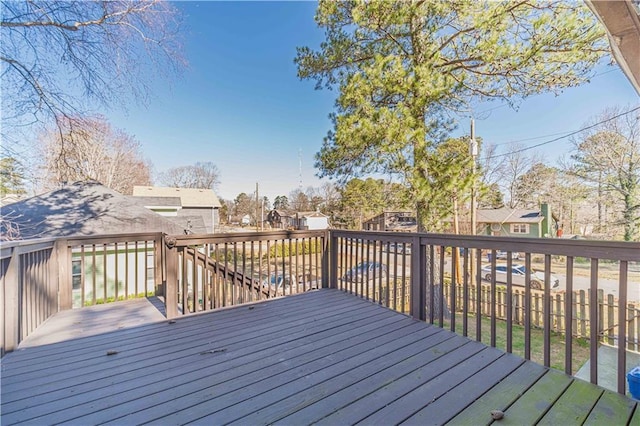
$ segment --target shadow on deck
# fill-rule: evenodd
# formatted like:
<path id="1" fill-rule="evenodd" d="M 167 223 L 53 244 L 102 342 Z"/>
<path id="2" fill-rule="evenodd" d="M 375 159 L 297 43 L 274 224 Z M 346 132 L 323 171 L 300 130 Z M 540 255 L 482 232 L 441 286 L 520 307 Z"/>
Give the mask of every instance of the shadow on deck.
<path id="1" fill-rule="evenodd" d="M 147 301 L 132 301 L 72 311 L 53 317 L 43 326 L 44 334 L 33 334 L 17 351 L 7 354 L 2 361 L 2 424 L 30 423 L 121 424 L 161 423 L 240 424 L 375 424 L 490 424 L 492 409 L 505 412 L 500 424 L 640 424 L 640 410 L 635 402 L 620 395 L 446 331 L 337 290 L 321 290 L 283 298 L 167 320 Z M 70 333 L 68 326 L 90 327 L 100 334 Z M 112 327 L 112 331 L 92 327 L 100 324 Z"/>

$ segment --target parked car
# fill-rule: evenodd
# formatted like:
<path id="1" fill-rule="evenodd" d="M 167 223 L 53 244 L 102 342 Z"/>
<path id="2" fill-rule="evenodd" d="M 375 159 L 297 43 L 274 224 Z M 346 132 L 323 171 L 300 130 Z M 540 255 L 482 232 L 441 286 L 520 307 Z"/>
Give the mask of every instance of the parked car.
<path id="1" fill-rule="evenodd" d="M 508 257 L 508 251 L 498 250 L 496 252 L 496 259 L 501 260 L 506 260 Z M 520 258 L 520 253 L 516 252 L 512 252 L 511 254 L 511 258 L 515 260 L 519 260 L 521 257 Z M 490 250 L 487 254 L 487 260 L 491 262 L 492 253 Z"/>
<path id="2" fill-rule="evenodd" d="M 526 270 L 524 265 L 512 265 L 512 285 L 525 286 Z M 544 273 L 539 271 L 533 271 L 530 275 L 530 284 L 532 289 L 539 290 L 543 288 L 544 280 Z M 496 278 L 496 282 L 505 283 L 507 282 L 507 272 L 508 270 L 506 265 L 496 265 L 495 274 Z M 482 268 L 482 276 L 487 281 L 491 281 L 492 277 L 492 270 L 491 265 L 487 265 Z M 557 288 L 559 285 L 559 279 L 551 273 L 550 282 L 552 288 Z"/>
<path id="3" fill-rule="evenodd" d="M 342 280 L 352 282 L 364 280 L 368 278 L 369 280 L 380 277 L 386 277 L 387 271 L 386 265 L 376 262 L 363 262 L 349 270 L 343 275 Z"/>

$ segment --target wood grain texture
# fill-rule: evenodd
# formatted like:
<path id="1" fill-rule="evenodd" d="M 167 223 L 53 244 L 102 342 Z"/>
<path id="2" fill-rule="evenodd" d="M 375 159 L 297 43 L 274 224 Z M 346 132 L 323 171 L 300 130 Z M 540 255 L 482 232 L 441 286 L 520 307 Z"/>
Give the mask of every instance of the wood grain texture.
<path id="1" fill-rule="evenodd" d="M 325 289 L 297 295 L 190 315 L 169 321 L 140 300 L 61 313 L 46 321 L 49 332 L 26 343 L 25 347 L 6 355 L 2 363 L 2 424 L 173 424 L 352 424 L 358 422 L 365 424 L 481 424 L 490 422 L 489 413 L 492 409 L 505 410 L 505 424 L 529 424 L 540 420 L 559 423 L 573 423 L 576 410 L 585 410 L 582 419 L 590 423 L 625 423 L 637 408 L 635 402 L 522 359 L 337 290 Z M 93 325 L 84 334 L 82 325 Z"/>

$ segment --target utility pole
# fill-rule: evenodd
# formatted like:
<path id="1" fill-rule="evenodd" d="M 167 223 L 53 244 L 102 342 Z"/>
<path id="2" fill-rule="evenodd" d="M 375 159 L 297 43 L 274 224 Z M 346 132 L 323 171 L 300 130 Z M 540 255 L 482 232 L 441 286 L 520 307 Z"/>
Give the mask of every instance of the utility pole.
<path id="1" fill-rule="evenodd" d="M 478 145 L 475 136 L 475 125 L 473 117 L 470 124 L 470 154 L 472 158 L 472 179 L 471 202 L 471 235 L 476 235 L 477 227 L 477 222 L 476 179 L 476 159 L 478 155 Z M 475 250 L 470 250 L 470 274 L 471 284 L 475 280 L 474 276 L 475 270 Z M 477 282 L 478 286 L 481 283 Z"/>
<path id="2" fill-rule="evenodd" d="M 255 190 L 256 196 L 256 205 L 255 212 L 256 228 L 256 232 L 260 231 L 259 230 L 258 220 L 259 216 L 259 210 L 260 206 L 259 201 L 259 191 L 258 182 L 256 182 L 256 192 Z"/>
<path id="3" fill-rule="evenodd" d="M 476 159 L 478 155 L 478 145 L 475 139 L 475 124 L 473 119 L 471 119 L 470 136 L 470 153 L 472 157 L 472 181 L 471 204 L 471 236 L 476 234 L 477 221 L 476 203 Z"/>

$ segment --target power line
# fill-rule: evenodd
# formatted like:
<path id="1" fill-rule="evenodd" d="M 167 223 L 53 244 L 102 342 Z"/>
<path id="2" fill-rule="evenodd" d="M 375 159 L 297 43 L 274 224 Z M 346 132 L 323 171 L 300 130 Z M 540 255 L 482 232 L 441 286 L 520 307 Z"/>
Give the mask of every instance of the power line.
<path id="1" fill-rule="evenodd" d="M 478 115 L 483 114 L 491 111 L 509 106 L 508 102 L 503 104 L 493 107 L 479 111 L 474 114 Z M 619 71 L 619 68 L 615 68 L 599 73 L 595 74 L 594 76 L 590 77 L 590 79 L 596 78 L 606 74 L 608 74 L 612 72 Z"/>
<path id="2" fill-rule="evenodd" d="M 579 130 L 574 131 L 559 137 L 544 142 L 520 149 L 506 153 L 502 154 L 495 155 L 488 158 L 489 159 L 493 159 L 522 152 L 558 141 L 574 135 L 589 129 L 599 126 L 599 125 L 613 120 L 636 111 L 640 110 L 640 106 L 639 106 L 628 111 L 590 125 Z"/>
<path id="3" fill-rule="evenodd" d="M 524 142 L 532 140 L 542 139 L 545 138 L 558 135 L 563 135 L 567 132 L 566 131 L 560 132 L 549 134 L 533 137 L 522 139 L 514 140 L 510 140 L 512 141 L 497 144 L 493 144 L 493 146 L 497 146 L 510 145 L 515 143 Z"/>

